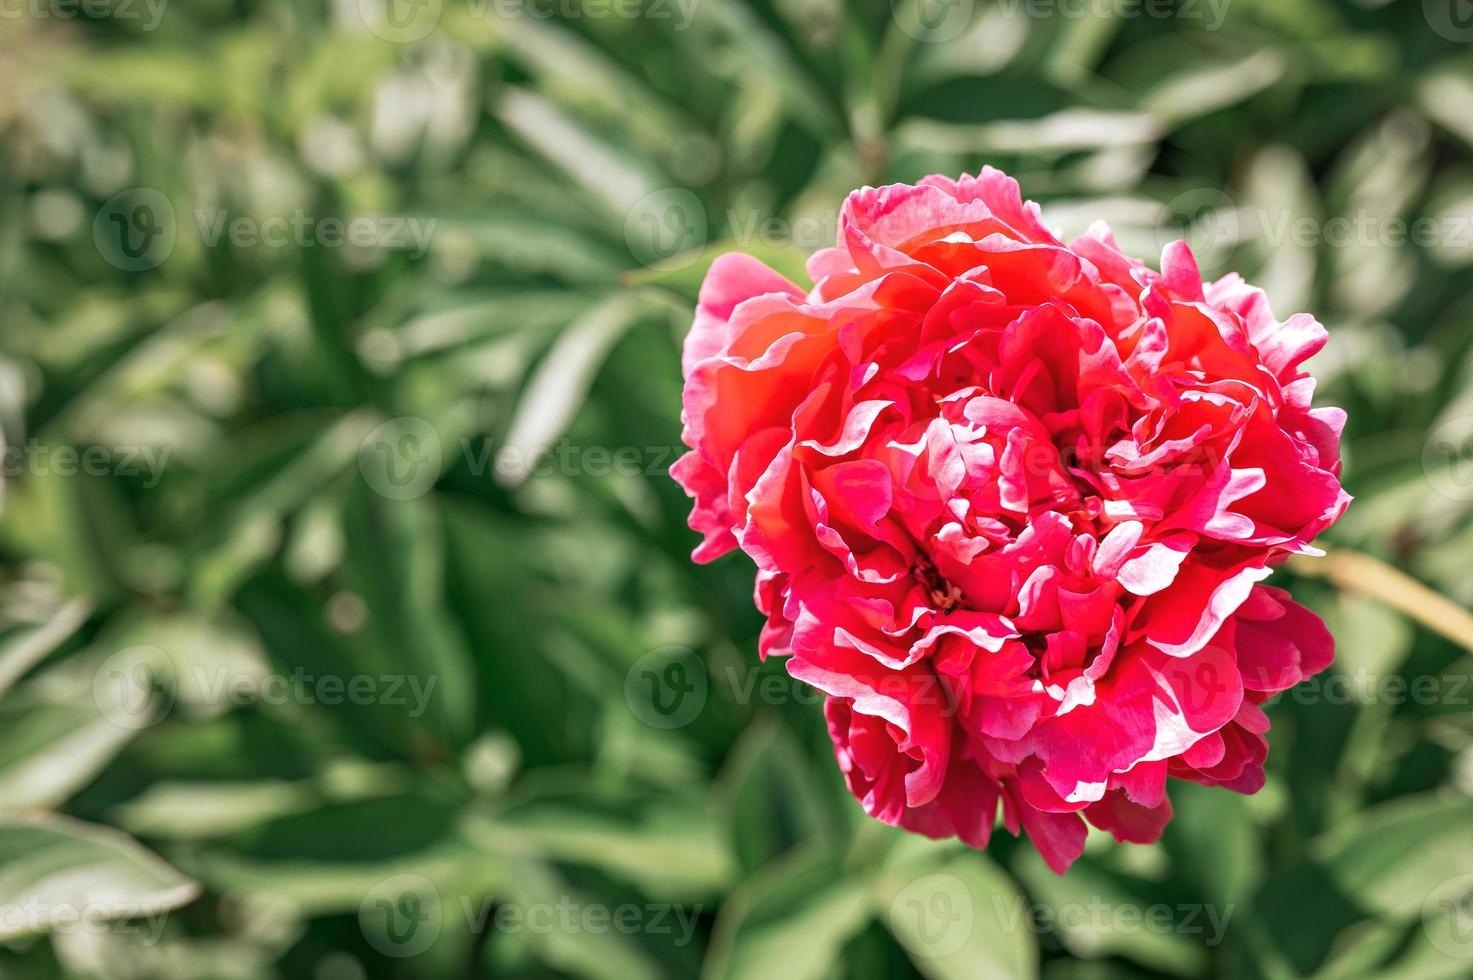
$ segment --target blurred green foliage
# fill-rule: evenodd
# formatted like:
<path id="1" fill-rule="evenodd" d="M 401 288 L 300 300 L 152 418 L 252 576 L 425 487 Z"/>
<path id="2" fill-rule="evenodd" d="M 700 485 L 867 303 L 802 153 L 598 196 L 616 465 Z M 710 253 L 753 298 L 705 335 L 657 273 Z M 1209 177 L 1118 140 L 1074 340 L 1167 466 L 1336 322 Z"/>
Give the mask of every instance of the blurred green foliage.
<path id="1" fill-rule="evenodd" d="M 750 566 L 740 557 L 694 567 L 684 497 L 664 472 L 679 451 L 679 343 L 706 260 L 735 246 L 796 274 L 853 186 L 1000 165 L 1070 234 L 1103 217 L 1138 255 L 1185 233 L 1210 273 L 1238 270 L 1266 285 L 1281 315 L 1307 308 L 1331 326 L 1319 398 L 1348 408 L 1347 485 L 1360 498 L 1331 540 L 1386 559 L 1465 605 L 1473 601 L 1473 231 L 1473 39 L 1454 2 L 976 0 L 653 0 L 637 2 L 174 0 L 25 0 L 0 17 L 0 418 L 9 447 L 0 546 L 0 977 L 592 977 L 1036 977 L 1452 978 L 1473 975 L 1473 698 L 1469 654 L 1365 597 L 1278 575 L 1329 619 L 1341 645 L 1334 680 L 1275 703 L 1269 785 L 1255 798 L 1174 786 L 1177 817 L 1158 846 L 1122 848 L 1098 839 L 1064 879 L 1004 835 L 986 855 L 904 836 L 864 818 L 841 784 L 813 696 L 757 661 Z M 1434 229 L 1420 241 L 1395 240 L 1402 224 Z"/>

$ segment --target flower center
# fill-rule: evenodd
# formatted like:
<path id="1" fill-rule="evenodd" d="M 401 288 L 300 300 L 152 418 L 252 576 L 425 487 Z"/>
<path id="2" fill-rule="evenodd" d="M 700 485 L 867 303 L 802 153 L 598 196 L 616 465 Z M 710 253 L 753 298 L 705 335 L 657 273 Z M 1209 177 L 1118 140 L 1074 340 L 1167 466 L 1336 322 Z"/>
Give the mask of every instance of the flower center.
<path id="1" fill-rule="evenodd" d="M 960 604 L 963 597 L 960 589 L 946 581 L 934 564 L 927 558 L 919 557 L 911 570 L 915 578 L 928 592 L 929 599 L 934 606 L 944 613 L 949 612 Z"/>

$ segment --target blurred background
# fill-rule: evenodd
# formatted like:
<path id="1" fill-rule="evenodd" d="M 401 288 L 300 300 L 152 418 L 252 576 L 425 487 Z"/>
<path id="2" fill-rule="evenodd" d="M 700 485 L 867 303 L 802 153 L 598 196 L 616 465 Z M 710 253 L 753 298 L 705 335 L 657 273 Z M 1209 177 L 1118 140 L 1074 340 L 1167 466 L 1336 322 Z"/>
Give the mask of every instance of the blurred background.
<path id="1" fill-rule="evenodd" d="M 1461 0 L 0 0 L 0 421 L 6 442 L 0 548 L 0 978 L 839 978 L 1460 978 L 1473 976 L 1473 574 L 1473 8 Z M 695 567 L 685 498 L 666 473 L 679 452 L 680 344 L 706 263 L 741 248 L 798 278 L 806 253 L 830 242 L 842 197 L 858 185 L 977 170 L 985 161 L 1012 172 L 1062 234 L 1107 218 L 1126 249 L 1149 258 L 1186 236 L 1210 275 L 1237 269 L 1267 288 L 1280 315 L 1313 310 L 1333 333 L 1315 367 L 1322 402 L 1347 408 L 1346 484 L 1358 501 L 1328 537 L 1331 557 L 1274 576 L 1332 623 L 1340 651 L 1332 672 L 1275 702 L 1268 786 L 1254 798 L 1179 784 L 1165 840 L 1147 848 L 1096 840 L 1063 879 L 1004 833 L 986 855 L 902 835 L 865 818 L 841 784 L 814 694 L 757 659 L 751 565 L 741 555 Z"/>

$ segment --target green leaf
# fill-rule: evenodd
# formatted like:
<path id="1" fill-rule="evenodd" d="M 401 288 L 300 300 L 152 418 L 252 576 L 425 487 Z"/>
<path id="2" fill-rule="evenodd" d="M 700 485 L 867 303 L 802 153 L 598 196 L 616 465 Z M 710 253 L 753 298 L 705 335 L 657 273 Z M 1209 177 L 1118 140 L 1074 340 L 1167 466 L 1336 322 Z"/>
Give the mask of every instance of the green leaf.
<path id="1" fill-rule="evenodd" d="M 790 733 L 770 718 L 760 718 L 747 728 L 734 746 L 719 784 L 714 788 L 719 812 L 728 818 L 738 858 L 746 870 L 754 871 L 795 845 L 839 838 L 840 829 L 822 789 L 824 783 Z"/>
<path id="2" fill-rule="evenodd" d="M 861 930 L 871 917 L 871 904 L 863 881 L 847 880 L 839 866 L 819 847 L 794 853 L 757 874 L 734 891 L 721 911 L 703 974 L 704 980 L 752 980 L 779 975 L 797 980 L 817 980 L 830 974 L 844 944 Z"/>
<path id="3" fill-rule="evenodd" d="M 626 153 L 616 149 L 536 92 L 528 89 L 508 87 L 501 92 L 494 108 L 496 115 L 509 130 L 560 168 L 592 197 L 604 206 L 611 217 L 622 219 L 643 199 L 661 187 L 663 182 L 660 176 Z"/>
<path id="4" fill-rule="evenodd" d="M 512 858 L 507 865 L 507 883 L 498 897 L 503 906 L 491 915 L 517 915 L 502 927 L 512 932 L 511 923 L 516 923 L 515 934 L 526 938 L 537 959 L 558 972 L 598 980 L 658 980 L 663 974 L 656 960 L 635 939 L 616 926 L 605 928 L 601 918 L 588 919 L 588 926 L 583 925 L 585 915 L 607 913 L 611 920 L 623 908 L 633 907 L 627 903 L 612 903 L 573 888 L 546 864 L 525 858 Z M 690 940 L 684 930 L 690 930 L 701 907 L 677 905 L 650 915 L 651 919 L 640 924 L 669 930 L 675 941 Z M 561 919 L 561 909 L 577 915 L 577 919 Z"/>
<path id="5" fill-rule="evenodd" d="M 1164 834 L 1163 843 L 1172 856 L 1173 870 L 1193 885 L 1192 892 L 1223 908 L 1233 904 L 1247 910 L 1243 904 L 1256 888 L 1263 873 L 1264 863 L 1258 829 L 1251 817 L 1252 811 L 1245 798 L 1183 781 L 1172 784 L 1170 795 L 1174 815 Z"/>
<path id="6" fill-rule="evenodd" d="M 641 791 L 633 786 L 618 794 L 571 788 L 552 789 L 512 803 L 501 811 L 470 819 L 465 828 L 480 844 L 497 853 L 532 854 L 565 862 L 592 866 L 637 885 L 649 894 L 676 899 L 707 894 L 731 881 L 736 867 L 726 841 L 708 807 L 691 797 Z"/>
<path id="7" fill-rule="evenodd" d="M 561 436 L 580 408 L 607 352 L 642 312 L 642 305 L 634 295 L 619 294 L 605 300 L 563 331 L 535 370 L 520 397 L 504 441 L 501 459 L 509 464 L 497 466 L 497 475 L 502 482 L 513 486 L 525 480 L 540 457 Z"/>
<path id="8" fill-rule="evenodd" d="M 75 926 L 79 920 L 106 921 L 163 913 L 187 903 L 198 894 L 198 886 L 130 838 L 114 830 L 49 814 L 33 817 L 0 817 L 0 906 L 18 914 L 0 919 L 0 940 L 8 940 L 58 927 Z"/>
<path id="9" fill-rule="evenodd" d="M 278 780 L 223 782 L 156 782 L 138 797 L 116 808 L 112 816 L 119 825 L 133 833 L 175 840 L 206 840 L 229 835 L 278 817 L 312 808 L 318 802 L 309 787 Z"/>
<path id="10" fill-rule="evenodd" d="M 1365 907 L 1389 916 L 1408 917 L 1419 913 L 1429 894 L 1449 880 L 1473 873 L 1473 800 L 1448 794 L 1431 794 L 1404 798 L 1367 809 L 1341 822 L 1316 843 L 1315 852 L 1344 891 Z"/>
<path id="11" fill-rule="evenodd" d="M 1237 908 L 1236 903 L 1174 903 L 1154 894 L 1145 882 L 1100 866 L 1089 856 L 1082 857 L 1063 875 L 1054 875 L 1035 852 L 1028 851 L 1018 863 L 1019 874 L 1027 884 L 1036 904 L 1031 907 L 1041 928 L 1047 929 L 1074 955 L 1085 959 L 1120 955 L 1149 968 L 1187 977 L 1200 976 L 1208 961 L 1207 949 L 1221 941 Z"/>
<path id="12" fill-rule="evenodd" d="M 0 811 L 58 806 L 91 781 L 141 730 L 158 718 L 158 706 L 152 702 L 151 673 L 137 674 L 118 659 L 105 662 L 115 673 L 106 675 L 55 668 L 0 699 L 0 728 L 6 735 L 0 746 Z"/>
<path id="13" fill-rule="evenodd" d="M 1011 878 L 984 854 L 917 839 L 903 841 L 870 890 L 875 910 L 922 974 L 931 980 L 1024 980 L 1038 975 L 1038 952 L 1024 898 Z"/>
<path id="14" fill-rule="evenodd" d="M 0 642 L 0 696 L 8 689 L 27 671 L 63 643 L 79 629 L 91 611 L 91 603 L 84 599 L 75 599 L 55 611 L 48 622 L 34 626 L 21 627 L 6 635 Z"/>
<path id="15" fill-rule="evenodd" d="M 389 881 L 409 875 L 434 883 L 447 900 L 459 894 L 477 894 L 499 874 L 493 861 L 475 851 L 457 830 L 458 809 L 427 790 L 382 798 L 324 805 L 307 812 L 282 816 L 210 845 L 192 858 L 190 867 L 213 888 L 241 891 L 288 904 L 308 916 L 357 911 L 369 896 Z"/>
<path id="16" fill-rule="evenodd" d="M 1174 74 L 1141 98 L 1142 106 L 1162 117 L 1172 126 L 1248 99 L 1279 80 L 1289 69 L 1288 59 L 1280 52 L 1269 49 L 1260 49 L 1237 60 L 1220 63 L 1200 62 Z"/>
<path id="17" fill-rule="evenodd" d="M 393 501 L 376 495 L 365 485 L 356 484 L 344 518 L 348 544 L 345 566 L 350 590 L 363 600 L 369 618 L 354 629 L 358 648 L 374 650 L 372 661 L 384 677 L 401 677 L 406 697 L 374 705 L 379 711 L 404 715 L 398 720 L 408 726 L 421 715 L 434 721 L 443 738 L 454 746 L 466 742 L 472 735 L 474 700 L 470 655 L 461 627 L 446 613 L 444 602 L 445 550 L 443 518 L 432 496 Z"/>

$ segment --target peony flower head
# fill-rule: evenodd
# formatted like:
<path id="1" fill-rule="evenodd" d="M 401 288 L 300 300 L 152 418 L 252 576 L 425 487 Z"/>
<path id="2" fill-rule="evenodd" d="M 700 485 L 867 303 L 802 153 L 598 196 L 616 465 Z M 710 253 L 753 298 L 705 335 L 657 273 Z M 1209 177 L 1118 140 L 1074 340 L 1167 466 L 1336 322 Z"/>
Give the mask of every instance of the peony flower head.
<path id="1" fill-rule="evenodd" d="M 1350 502 L 1338 479 L 1341 410 L 1310 407 L 1314 384 L 1301 365 L 1326 342 L 1325 329 L 1305 313 L 1276 321 L 1262 292 L 1233 275 L 1205 284 L 1185 243 L 1166 247 L 1159 273 L 1121 252 L 1103 224 L 1068 244 L 1055 238 L 1007 175 L 986 167 L 979 176 L 859 189 L 843 205 L 836 245 L 811 257 L 806 291 L 748 256 L 728 253 L 710 267 L 684 351 L 683 439 L 690 448 L 672 472 L 695 502 L 689 524 L 705 537 L 693 556 L 704 563 L 739 547 L 757 564 L 755 602 L 767 619 L 760 655 L 785 657 L 789 674 L 826 694 L 825 713 L 838 764 L 863 809 L 886 823 L 984 848 L 999 817 L 1012 833 L 1026 832 L 1049 865 L 1061 873 L 1082 851 L 1088 821 L 1122 841 L 1153 842 L 1170 818 L 1167 776 L 1252 793 L 1262 786 L 1268 724 L 1260 703 L 1330 664 L 1334 646 L 1322 622 L 1279 589 L 1260 584 L 1287 554 L 1314 552 L 1310 543 Z"/>

